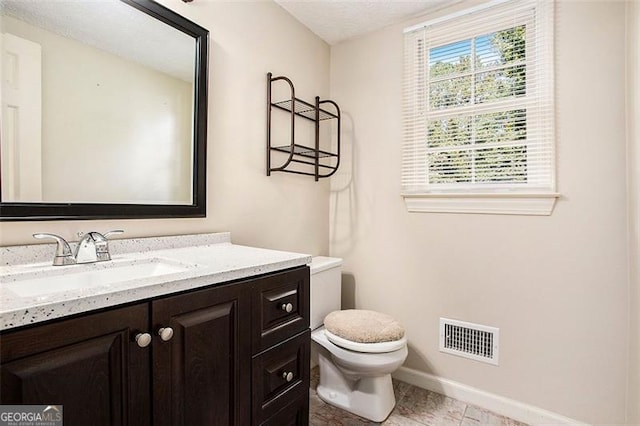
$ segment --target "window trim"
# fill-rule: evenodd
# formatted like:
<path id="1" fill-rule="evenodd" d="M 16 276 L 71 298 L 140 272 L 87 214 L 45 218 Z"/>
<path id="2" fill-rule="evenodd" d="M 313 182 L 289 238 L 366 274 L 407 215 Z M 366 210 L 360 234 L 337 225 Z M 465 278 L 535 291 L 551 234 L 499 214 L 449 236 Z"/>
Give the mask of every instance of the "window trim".
<path id="1" fill-rule="evenodd" d="M 510 215 L 539 215 L 546 216 L 551 215 L 556 201 L 561 195 L 555 192 L 531 192 L 527 193 L 513 192 L 511 193 L 423 193 L 417 194 L 405 193 L 401 194 L 404 200 L 408 212 L 452 213 L 501 214 Z"/>
<path id="2" fill-rule="evenodd" d="M 492 185 L 480 185 L 476 187 L 459 188 L 433 187 L 428 189 L 402 190 L 401 195 L 409 212 L 471 213 L 486 214 L 531 215 L 550 215 L 554 208 L 556 200 L 561 196 L 556 190 L 556 167 L 557 162 L 555 136 L 553 136 L 550 147 L 553 163 L 548 187 L 538 189 L 531 186 L 519 189 L 514 185 L 492 189 Z M 492 13 L 485 10 L 496 6 L 503 7 L 509 3 L 517 7 L 523 3 L 516 4 L 510 0 L 493 0 L 475 7 L 460 11 L 404 29 L 405 34 L 458 18 L 463 18 L 472 13 Z M 542 19 L 538 19 L 535 24 L 536 32 L 543 31 L 553 40 L 553 17 L 554 3 L 550 1 L 548 7 L 535 0 L 530 0 L 526 3 L 534 4 L 536 8 L 536 13 L 542 13 Z M 554 96 L 553 83 L 551 83 L 547 93 L 553 111 Z M 550 69 L 542 72 L 550 72 L 553 76 L 553 49 L 550 50 L 551 62 Z M 452 40 L 461 40 L 469 35 L 466 30 L 464 34 L 457 34 Z M 551 22 L 545 22 L 547 17 Z"/>

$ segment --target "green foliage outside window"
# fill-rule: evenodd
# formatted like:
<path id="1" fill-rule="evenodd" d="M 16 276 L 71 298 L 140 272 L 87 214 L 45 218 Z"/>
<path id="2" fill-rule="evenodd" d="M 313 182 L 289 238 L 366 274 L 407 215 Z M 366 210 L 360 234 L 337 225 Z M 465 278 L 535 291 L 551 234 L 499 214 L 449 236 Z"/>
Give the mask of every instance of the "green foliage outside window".
<path id="1" fill-rule="evenodd" d="M 527 148 L 525 143 L 527 135 L 526 110 L 521 107 L 502 111 L 474 115 L 452 114 L 446 118 L 429 120 L 427 136 L 429 179 L 430 184 L 527 182 Z M 526 95 L 526 27 L 520 26 L 429 49 L 429 109 L 433 112 L 453 110 L 462 107 L 518 98 Z M 504 146 L 475 149 L 481 144 L 509 144 Z"/>

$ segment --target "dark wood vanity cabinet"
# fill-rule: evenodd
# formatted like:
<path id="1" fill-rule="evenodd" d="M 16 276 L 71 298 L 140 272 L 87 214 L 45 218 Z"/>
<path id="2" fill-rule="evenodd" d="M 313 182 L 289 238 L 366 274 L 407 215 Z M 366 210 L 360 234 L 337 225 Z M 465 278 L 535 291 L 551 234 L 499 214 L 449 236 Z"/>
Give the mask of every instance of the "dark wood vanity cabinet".
<path id="1" fill-rule="evenodd" d="M 64 425 L 151 425 L 149 416 L 151 405 L 149 395 L 150 365 L 149 348 L 140 348 L 134 341 L 135 335 L 148 329 L 148 314 L 147 303 L 59 321 L 36 327 L 0 335 L 0 403 L 5 404 L 24 404 L 63 405 Z"/>
<path id="2" fill-rule="evenodd" d="M 287 271 L 164 297 L 124 307 L 119 307 L 0 334 L 0 404 L 63 404 L 64 425 L 260 425 L 308 425 L 309 359 L 310 338 L 309 325 L 309 268 L 301 267 Z M 152 337 L 150 346 L 140 347 L 134 338 L 141 333 L 149 333 Z M 174 334 L 166 341 L 161 338 L 159 330 L 171 328 Z"/>

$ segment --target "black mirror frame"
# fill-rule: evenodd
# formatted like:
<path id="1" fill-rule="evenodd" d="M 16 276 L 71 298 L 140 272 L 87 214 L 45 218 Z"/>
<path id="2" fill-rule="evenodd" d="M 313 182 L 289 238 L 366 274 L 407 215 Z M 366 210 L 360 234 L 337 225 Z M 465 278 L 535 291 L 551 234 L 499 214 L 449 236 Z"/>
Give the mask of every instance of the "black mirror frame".
<path id="1" fill-rule="evenodd" d="M 208 89 L 208 65 L 209 31 L 152 0 L 119 0 L 193 37 L 196 43 L 194 111 L 194 155 L 192 187 L 193 193 L 193 201 L 191 205 L 147 204 L 68 203 L 42 203 L 0 202 L 0 221 L 70 220 L 115 219 L 172 218 L 206 217 L 206 156 Z"/>

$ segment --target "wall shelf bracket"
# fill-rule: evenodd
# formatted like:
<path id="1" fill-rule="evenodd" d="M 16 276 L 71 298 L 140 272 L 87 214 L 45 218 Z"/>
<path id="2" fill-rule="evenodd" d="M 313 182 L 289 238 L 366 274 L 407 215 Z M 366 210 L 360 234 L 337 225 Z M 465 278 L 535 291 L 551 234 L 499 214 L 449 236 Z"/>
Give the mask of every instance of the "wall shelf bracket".
<path id="1" fill-rule="evenodd" d="M 268 72 L 267 77 L 267 162 L 266 166 L 267 176 L 271 176 L 271 172 L 284 172 L 312 176 L 317 180 L 329 177 L 337 171 L 340 161 L 341 114 L 339 106 L 332 100 L 321 100 L 317 95 L 314 103 L 310 103 L 296 97 L 294 85 L 290 79 L 284 76 L 274 76 Z M 273 146 L 272 141 L 272 114 L 275 110 L 290 114 L 290 136 L 288 144 Z M 337 126 L 336 151 L 332 152 L 320 149 L 320 124 L 324 122 L 335 122 Z M 311 122 L 315 129 L 315 146 L 307 146 L 303 144 L 296 143 L 296 122 L 300 120 Z M 273 84 L 288 84 L 290 98 L 274 101 L 272 97 Z M 286 159 L 282 165 L 276 167 L 272 166 L 272 155 L 277 153 L 284 154 Z"/>

